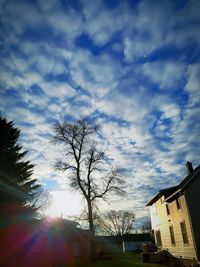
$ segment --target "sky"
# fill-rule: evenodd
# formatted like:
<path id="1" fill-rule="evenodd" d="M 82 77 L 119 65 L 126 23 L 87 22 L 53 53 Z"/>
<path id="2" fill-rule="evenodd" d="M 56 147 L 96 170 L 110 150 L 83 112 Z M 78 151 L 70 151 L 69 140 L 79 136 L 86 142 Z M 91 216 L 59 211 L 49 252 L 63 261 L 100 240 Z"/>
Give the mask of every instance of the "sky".
<path id="1" fill-rule="evenodd" d="M 53 204 L 47 213 L 67 216 L 79 212 L 82 208 L 83 201 L 78 193 L 70 190 L 66 176 L 57 172 L 53 167 L 55 161 L 61 154 L 60 148 L 50 143 L 54 123 L 65 120 L 72 121 L 88 115 L 93 121 L 101 126 L 101 138 L 99 142 L 114 166 L 119 166 L 125 170 L 123 178 L 127 181 L 128 189 L 126 198 L 120 199 L 114 196 L 110 200 L 110 205 L 100 204 L 102 209 L 125 209 L 135 212 L 137 220 L 136 225 L 148 220 L 149 212 L 145 205 L 158 190 L 175 185 L 181 181 L 187 174 L 185 166 L 186 161 L 192 161 L 195 168 L 199 165 L 200 137 L 200 0 L 194 0 L 122 0 L 50 0 L 46 1 L 38 0 L 0 0 L 0 112 L 9 119 L 15 121 L 15 125 L 21 129 L 21 141 L 25 149 L 29 150 L 29 159 L 36 164 L 34 175 L 50 192 L 53 197 Z"/>

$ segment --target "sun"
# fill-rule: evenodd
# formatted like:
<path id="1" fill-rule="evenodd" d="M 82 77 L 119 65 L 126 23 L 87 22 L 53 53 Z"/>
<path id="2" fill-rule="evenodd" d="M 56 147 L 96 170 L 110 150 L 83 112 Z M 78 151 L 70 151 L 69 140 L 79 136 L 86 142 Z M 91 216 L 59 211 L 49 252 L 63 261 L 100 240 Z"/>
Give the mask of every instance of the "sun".
<path id="1" fill-rule="evenodd" d="M 51 203 L 49 207 L 44 212 L 46 216 L 55 218 L 56 217 L 64 217 L 77 214 L 81 211 L 82 207 L 80 197 L 69 192 L 62 190 L 56 190 L 58 191 L 54 191 L 50 192 L 51 198 Z"/>

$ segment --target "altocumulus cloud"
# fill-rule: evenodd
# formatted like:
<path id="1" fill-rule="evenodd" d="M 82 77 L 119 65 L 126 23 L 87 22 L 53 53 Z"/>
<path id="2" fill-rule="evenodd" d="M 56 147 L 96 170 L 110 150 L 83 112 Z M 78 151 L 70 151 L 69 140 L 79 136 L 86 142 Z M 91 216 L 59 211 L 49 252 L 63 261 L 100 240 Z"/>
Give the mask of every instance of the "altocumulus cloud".
<path id="1" fill-rule="evenodd" d="M 138 1 L 108 1 L 104 0 L 92 1 L 85 0 L 69 1 L 24 1 L 2 1 L 0 3 L 1 50 L 0 81 L 0 106 L 1 112 L 23 129 L 22 141 L 25 147 L 30 150 L 29 157 L 37 164 L 34 175 L 52 191 L 67 188 L 62 176 L 54 171 L 52 166 L 60 151 L 49 143 L 53 123 L 64 118 L 71 120 L 84 116 L 89 116 L 102 125 L 99 143 L 108 153 L 109 162 L 123 167 L 129 188 L 128 197 L 117 204 L 117 208 L 135 209 L 138 218 L 146 220 L 148 212 L 144 207 L 148 199 L 158 190 L 164 187 L 175 185 L 186 174 L 183 164 L 188 160 L 192 160 L 195 166 L 199 165 L 200 121 L 200 18 L 198 12 L 200 8 L 200 2 L 196 0 L 186 1 L 156 1 L 152 0 Z M 114 197 L 110 204 L 114 206 L 117 201 Z"/>

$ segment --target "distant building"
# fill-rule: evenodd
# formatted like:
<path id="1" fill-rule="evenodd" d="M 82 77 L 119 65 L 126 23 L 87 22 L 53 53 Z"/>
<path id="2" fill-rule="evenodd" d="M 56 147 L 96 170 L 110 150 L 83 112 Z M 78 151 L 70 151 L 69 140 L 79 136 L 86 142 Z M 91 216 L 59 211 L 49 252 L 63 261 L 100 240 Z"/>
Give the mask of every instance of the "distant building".
<path id="1" fill-rule="evenodd" d="M 142 250 L 144 245 L 147 244 L 151 244 L 152 242 L 152 238 L 150 234 L 151 233 L 143 233 L 139 234 L 129 234 L 123 235 L 123 251 L 126 252 L 140 251 Z"/>
<path id="2" fill-rule="evenodd" d="M 150 234 L 151 233 L 144 233 L 140 234 L 125 234 L 121 236 L 96 236 L 97 248 L 97 253 L 105 252 L 115 253 L 130 252 L 142 250 L 144 244 L 150 243 L 152 242 L 152 238 Z"/>
<path id="3" fill-rule="evenodd" d="M 194 170 L 191 163 L 187 162 L 188 175 L 185 177 L 179 185 L 161 190 L 148 202 L 147 206 L 150 206 L 151 221 L 154 232 L 156 243 L 159 248 L 167 250 L 171 254 L 176 257 L 181 257 L 184 259 L 193 259 L 200 260 L 200 165 Z"/>

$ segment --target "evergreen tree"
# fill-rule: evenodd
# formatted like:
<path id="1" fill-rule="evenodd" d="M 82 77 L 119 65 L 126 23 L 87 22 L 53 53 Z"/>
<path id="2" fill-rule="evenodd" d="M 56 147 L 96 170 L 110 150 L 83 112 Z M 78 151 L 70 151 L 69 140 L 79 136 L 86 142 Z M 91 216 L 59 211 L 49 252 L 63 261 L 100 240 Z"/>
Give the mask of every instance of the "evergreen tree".
<path id="1" fill-rule="evenodd" d="M 16 213 L 26 213 L 27 211 L 32 212 L 36 210 L 35 202 L 35 198 L 39 197 L 39 193 L 42 187 L 37 183 L 37 179 L 32 179 L 31 177 L 33 170 L 34 165 L 29 161 L 25 159 L 27 152 L 23 150 L 21 145 L 19 145 L 20 130 L 18 128 L 14 127 L 14 123 L 1 116 L 0 117 L 0 216 L 4 216 L 11 215 L 16 216 Z"/>

